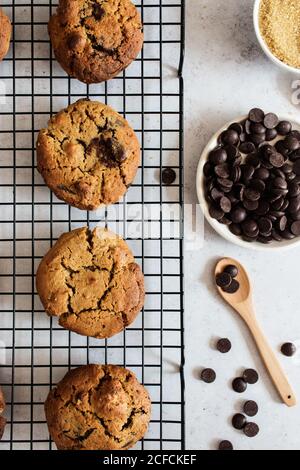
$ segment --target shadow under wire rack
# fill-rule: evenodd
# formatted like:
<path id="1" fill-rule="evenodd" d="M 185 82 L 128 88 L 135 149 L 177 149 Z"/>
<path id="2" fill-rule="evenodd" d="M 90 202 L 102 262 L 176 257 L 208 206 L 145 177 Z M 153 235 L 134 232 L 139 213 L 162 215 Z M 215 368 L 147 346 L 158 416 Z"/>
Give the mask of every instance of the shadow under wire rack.
<path id="1" fill-rule="evenodd" d="M 48 392 L 70 368 L 89 363 L 112 363 L 128 367 L 148 389 L 152 402 L 152 417 L 148 433 L 135 448 L 149 450 L 184 450 L 184 372 L 183 315 L 183 85 L 182 70 L 184 54 L 184 0 L 134 0 L 143 18 L 145 38 L 144 48 L 139 57 L 119 76 L 105 83 L 88 86 L 67 76 L 53 57 L 47 31 L 47 23 L 58 2 L 54 0 L 1 0 L 1 6 L 13 22 L 13 36 L 9 54 L 0 65 L 0 347 L 0 384 L 5 395 L 7 424 L 0 449 L 56 449 L 48 434 L 43 407 Z M 84 225 L 93 226 L 107 226 L 126 238 L 145 274 L 146 288 L 146 305 L 132 326 L 109 340 L 98 340 L 71 333 L 59 327 L 55 319 L 46 316 L 35 290 L 35 273 L 40 260 L 62 233 Z M 142 151 L 142 162 L 135 180 L 125 197 L 118 204 L 93 212 L 80 211 L 61 202 L 48 190 L 36 169 L 35 143 L 39 129 L 46 126 L 50 116 L 78 99 L 87 97 L 107 103 L 127 118 L 139 137 Z M 178 176 L 171 186 L 161 184 L 161 172 L 166 167 L 172 167 Z"/>

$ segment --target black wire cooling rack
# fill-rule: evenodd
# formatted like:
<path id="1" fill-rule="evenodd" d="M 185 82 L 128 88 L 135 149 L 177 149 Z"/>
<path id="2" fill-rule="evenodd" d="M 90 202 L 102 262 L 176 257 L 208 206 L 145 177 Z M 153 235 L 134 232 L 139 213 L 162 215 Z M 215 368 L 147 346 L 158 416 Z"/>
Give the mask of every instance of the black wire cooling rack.
<path id="1" fill-rule="evenodd" d="M 62 378 L 69 368 L 92 362 L 124 365 L 134 371 L 150 392 L 153 405 L 152 419 L 148 434 L 135 448 L 153 450 L 184 449 L 184 390 L 183 299 L 183 86 L 182 69 L 184 54 L 184 0 L 135 0 L 144 22 L 145 45 L 139 58 L 120 76 L 104 84 L 87 86 L 66 76 L 53 57 L 47 33 L 47 23 L 58 2 L 53 0 L 1 0 L 1 5 L 12 19 L 14 32 L 9 56 L 0 64 L 0 221 L 0 382 L 7 401 L 6 416 L 8 421 L 0 449 L 55 449 L 48 435 L 43 408 L 44 401 L 51 387 Z M 143 270 L 146 278 L 146 305 L 135 323 L 124 332 L 106 341 L 91 339 L 68 332 L 59 327 L 55 320 L 46 316 L 35 291 L 35 274 L 38 263 L 61 233 L 83 225 L 92 227 L 96 225 L 108 226 L 126 238 Z M 109 104 L 126 117 L 136 131 L 141 143 L 143 159 L 136 180 L 120 203 L 97 212 L 78 211 L 58 200 L 47 188 L 36 170 L 35 143 L 39 129 L 45 126 L 50 115 L 81 97 L 89 97 Z M 161 185 L 161 170 L 170 166 L 176 170 L 177 180 L 172 186 Z"/>

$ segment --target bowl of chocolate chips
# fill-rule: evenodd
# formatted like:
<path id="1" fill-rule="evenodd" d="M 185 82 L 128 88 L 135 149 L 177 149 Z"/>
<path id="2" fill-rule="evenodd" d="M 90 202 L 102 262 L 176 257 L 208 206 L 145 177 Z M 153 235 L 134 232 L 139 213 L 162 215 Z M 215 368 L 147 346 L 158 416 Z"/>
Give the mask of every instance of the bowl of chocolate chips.
<path id="1" fill-rule="evenodd" d="M 300 122 L 285 116 L 279 116 L 271 112 L 265 114 L 263 110 L 256 108 L 250 110 L 249 114 L 226 124 L 214 135 L 205 148 L 200 158 L 197 174 L 197 192 L 199 201 L 207 221 L 224 238 L 240 246 L 253 248 L 257 250 L 286 249 L 300 244 Z"/>

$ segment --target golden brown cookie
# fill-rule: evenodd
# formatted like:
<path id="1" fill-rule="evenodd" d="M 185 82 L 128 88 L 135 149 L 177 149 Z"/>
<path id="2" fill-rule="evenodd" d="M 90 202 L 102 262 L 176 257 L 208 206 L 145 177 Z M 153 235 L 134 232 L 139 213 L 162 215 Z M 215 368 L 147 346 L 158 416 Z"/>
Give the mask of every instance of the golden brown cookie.
<path id="1" fill-rule="evenodd" d="M 145 435 L 150 420 L 151 404 L 149 396 L 145 388 L 138 381 L 132 372 L 124 368 L 112 365 L 92 365 L 84 366 L 71 370 L 49 394 L 45 403 L 45 412 L 50 434 L 59 450 L 124 450 L 130 448 Z"/>
<path id="2" fill-rule="evenodd" d="M 49 33 L 56 58 L 68 75 L 76 78 L 86 83 L 99 83 L 112 78 L 117 75 L 129 65 L 138 56 L 143 44 L 143 35 L 140 15 L 131 0 L 60 0 L 56 13 L 51 18 L 49 22 Z"/>
<path id="3" fill-rule="evenodd" d="M 112 232 L 105 229 L 97 228 L 92 231 L 84 227 L 62 235 L 42 260 L 38 268 L 36 279 L 37 290 L 46 311 L 49 315 L 58 317 L 61 326 L 77 333 L 98 338 L 105 338 L 110 337 L 121 331 L 135 320 L 144 303 L 144 277 L 126 242 Z"/>
<path id="4" fill-rule="evenodd" d="M 145 388 L 138 381 L 134 374 L 130 371 L 121 367 L 110 365 L 99 365 L 92 364 L 85 366 L 79 367 L 68 372 L 59 384 L 49 394 L 45 403 L 45 412 L 50 434 L 59 450 L 125 450 L 131 447 L 145 435 L 150 420 L 151 404 L 149 396 Z"/>
<path id="5" fill-rule="evenodd" d="M 9 48 L 11 38 L 12 28 L 10 20 L 0 7 L 0 61 L 7 55 Z"/>
<path id="6" fill-rule="evenodd" d="M 125 119 L 111 108 L 101 103 L 87 100 L 80 100 L 54 116 L 49 122 L 48 128 L 40 131 L 37 143 L 37 161 L 38 169 L 48 186 L 56 195 L 60 199 L 77 208 L 88 210 L 94 210 L 100 206 L 115 203 L 122 197 L 135 177 L 140 161 L 140 148 L 138 140 L 134 132 Z"/>
<path id="7" fill-rule="evenodd" d="M 3 393 L 0 387 L 0 441 L 2 437 L 4 432 L 6 423 L 6 419 L 2 416 L 1 416 L 5 409 L 5 401 Z"/>

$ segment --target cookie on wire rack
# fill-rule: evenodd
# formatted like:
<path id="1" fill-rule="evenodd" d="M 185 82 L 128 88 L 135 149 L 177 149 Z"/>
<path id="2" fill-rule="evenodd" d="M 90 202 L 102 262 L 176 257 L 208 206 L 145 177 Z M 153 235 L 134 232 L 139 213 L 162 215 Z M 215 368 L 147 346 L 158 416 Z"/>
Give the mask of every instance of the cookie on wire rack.
<path id="1" fill-rule="evenodd" d="M 144 277 L 140 267 L 135 260 L 127 244 L 123 239 L 107 229 L 96 228 L 91 232 L 86 226 L 64 234 L 60 237 L 56 243 L 44 257 L 38 268 L 36 278 L 37 291 L 48 315 L 57 317 L 61 326 L 82 335 L 98 338 L 105 338 L 110 337 L 120 332 L 134 321 L 143 306 L 145 294 L 144 285 Z"/>
<path id="2" fill-rule="evenodd" d="M 2 416 L 2 414 L 4 411 L 6 406 L 4 396 L 2 391 L 0 387 L 0 440 L 1 440 L 4 433 L 6 423 L 6 419 Z"/>
<path id="3" fill-rule="evenodd" d="M 77 208 L 85 210 L 94 210 L 101 206 L 116 203 L 126 192 L 137 172 L 140 162 L 140 144 L 133 130 L 125 119 L 114 110 L 108 106 L 99 102 L 82 99 L 71 105 L 51 118 L 48 127 L 40 131 L 37 142 L 37 166 L 47 185 L 55 194 L 58 198 Z"/>
<path id="4" fill-rule="evenodd" d="M 67 74 L 85 83 L 99 83 L 113 78 L 128 66 L 138 56 L 143 44 L 143 36 L 141 18 L 139 13 L 134 4 L 129 0 L 60 0 L 56 13 L 51 17 L 48 28 L 52 46 L 56 58 Z"/>
<path id="5" fill-rule="evenodd" d="M 0 9 L 0 62 L 7 54 L 9 49 L 10 43 L 11 38 L 12 28 L 10 20 L 6 14 L 5 14 L 1 8 Z"/>
<path id="6" fill-rule="evenodd" d="M 59 450 L 125 450 L 130 448 L 144 436 L 147 430 L 150 419 L 151 409 L 151 402 L 147 391 L 138 381 L 134 373 L 122 367 L 111 365 L 99 365 L 91 364 L 71 370 L 49 394 L 45 403 L 45 411 L 49 432 Z"/>

